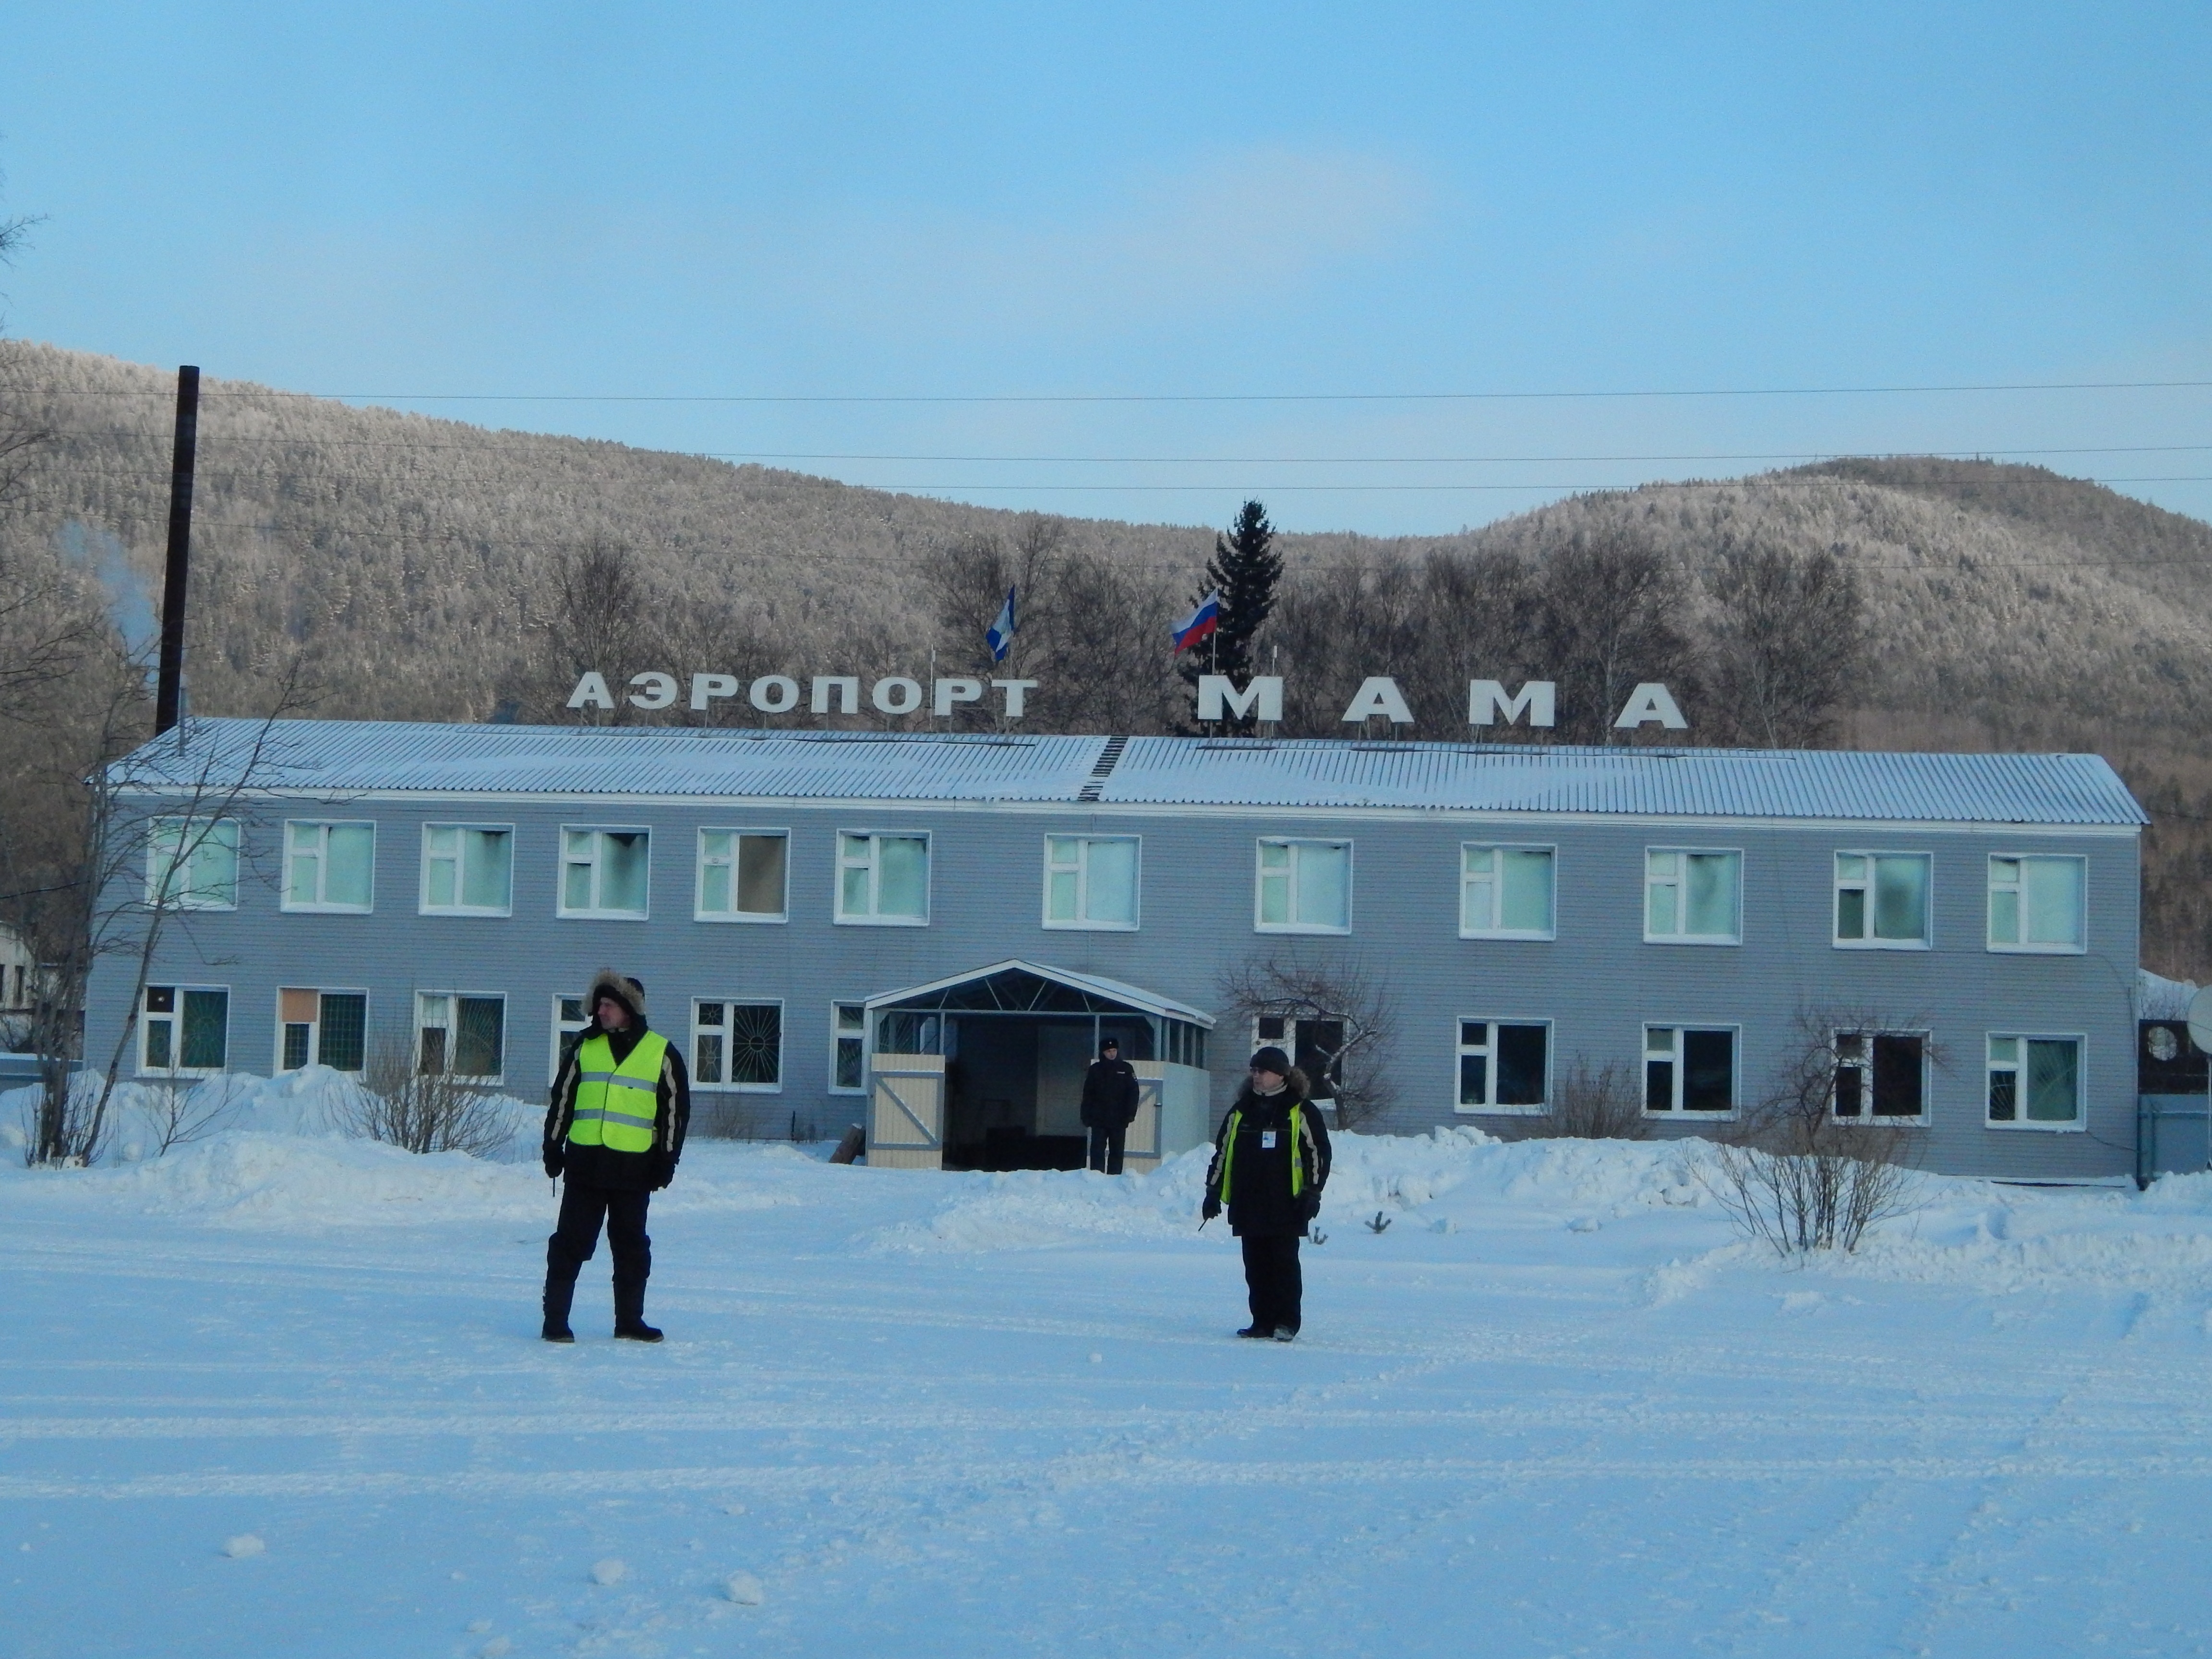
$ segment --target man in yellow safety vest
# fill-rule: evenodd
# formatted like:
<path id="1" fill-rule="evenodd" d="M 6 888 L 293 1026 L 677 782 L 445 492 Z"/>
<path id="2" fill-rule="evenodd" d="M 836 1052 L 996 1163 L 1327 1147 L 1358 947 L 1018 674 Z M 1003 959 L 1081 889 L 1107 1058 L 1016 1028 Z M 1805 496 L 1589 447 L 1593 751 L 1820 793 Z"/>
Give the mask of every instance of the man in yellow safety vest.
<path id="1" fill-rule="evenodd" d="M 652 1259 L 646 1225 L 651 1193 L 668 1186 L 683 1149 L 690 1112 L 688 1078 L 680 1048 L 647 1027 L 643 986 L 639 981 L 602 970 L 594 979 L 588 1000 L 594 1023 L 562 1060 L 545 1122 L 542 1151 L 548 1177 L 566 1177 L 556 1231 L 549 1238 L 542 1336 L 548 1342 L 573 1343 L 568 1317 L 580 1268 L 593 1255 L 603 1221 L 612 1255 L 616 1338 L 659 1343 L 664 1333 L 643 1322 L 643 1300 Z"/>

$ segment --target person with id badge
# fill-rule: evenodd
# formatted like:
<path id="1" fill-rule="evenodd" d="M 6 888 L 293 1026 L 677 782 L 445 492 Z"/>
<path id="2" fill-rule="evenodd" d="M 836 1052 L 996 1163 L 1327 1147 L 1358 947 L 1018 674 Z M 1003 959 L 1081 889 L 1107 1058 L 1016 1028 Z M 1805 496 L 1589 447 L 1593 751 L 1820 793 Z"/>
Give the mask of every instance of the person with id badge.
<path id="1" fill-rule="evenodd" d="M 1242 1338 L 1293 1341 L 1302 1326 L 1302 1274 L 1298 1256 L 1300 1241 L 1317 1212 L 1332 1160 L 1329 1139 L 1319 1113 L 1310 1103 L 1309 1081 L 1280 1048 L 1267 1045 L 1253 1054 L 1248 1081 L 1220 1126 L 1206 1181 L 1200 1226 L 1224 1211 L 1242 1244 L 1251 1323 L 1237 1333 Z"/>

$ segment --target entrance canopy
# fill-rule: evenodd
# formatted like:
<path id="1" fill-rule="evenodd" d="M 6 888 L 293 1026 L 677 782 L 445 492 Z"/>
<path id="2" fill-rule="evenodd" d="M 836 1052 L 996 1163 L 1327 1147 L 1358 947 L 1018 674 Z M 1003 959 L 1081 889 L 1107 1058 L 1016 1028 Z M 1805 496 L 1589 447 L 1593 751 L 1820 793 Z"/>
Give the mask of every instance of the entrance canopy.
<path id="1" fill-rule="evenodd" d="M 1114 980 L 1019 959 L 1009 959 L 992 965 L 902 990 L 882 994 L 866 1000 L 870 1012 L 886 1010 L 947 1012 L 1056 1013 L 1086 1015 L 1139 1013 L 1212 1030 L 1216 1021 L 1209 1013 L 1157 993 Z"/>

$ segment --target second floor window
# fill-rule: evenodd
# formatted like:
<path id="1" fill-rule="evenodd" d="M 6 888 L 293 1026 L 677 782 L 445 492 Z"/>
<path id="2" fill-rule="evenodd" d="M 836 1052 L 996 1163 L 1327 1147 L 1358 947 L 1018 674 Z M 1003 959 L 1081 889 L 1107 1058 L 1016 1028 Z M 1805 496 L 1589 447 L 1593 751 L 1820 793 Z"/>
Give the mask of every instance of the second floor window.
<path id="1" fill-rule="evenodd" d="M 1645 939 L 1651 942 L 1733 945 L 1740 941 L 1740 852 L 1653 849 L 1647 851 Z"/>
<path id="2" fill-rule="evenodd" d="M 1850 853 L 1836 856 L 1835 941 L 1838 945 L 1894 948 L 1927 945 L 1929 938 L 1928 923 L 1930 858 L 1925 854 Z"/>
<path id="3" fill-rule="evenodd" d="M 1295 840 L 1262 840 L 1257 846 L 1255 927 L 1259 931 L 1328 933 L 1349 933 L 1351 927 L 1352 842 Z"/>
<path id="4" fill-rule="evenodd" d="M 1137 927 L 1139 912 L 1139 842 L 1136 837 L 1046 836 L 1046 885 L 1044 927 L 1060 928 L 1132 930 Z"/>
<path id="5" fill-rule="evenodd" d="M 785 832 L 709 829 L 700 830 L 696 918 L 702 921 L 781 921 L 787 917 L 787 836 Z"/>
<path id="6" fill-rule="evenodd" d="M 1467 845 L 1462 846 L 1461 936 L 1550 939 L 1554 936 L 1553 850 L 1548 848 Z"/>
<path id="7" fill-rule="evenodd" d="M 507 915 L 512 908 L 513 830 L 507 827 L 432 823 L 424 826 L 421 909 L 425 914 Z"/>
<path id="8" fill-rule="evenodd" d="M 928 841 L 926 836 L 840 832 L 836 921 L 916 926 L 927 923 L 928 913 Z"/>
<path id="9" fill-rule="evenodd" d="M 237 907 L 239 827 L 234 819 L 162 819 L 153 823 L 149 836 L 146 903 L 167 909 L 229 909 Z"/>
<path id="10" fill-rule="evenodd" d="M 366 823 L 319 823 L 295 821 L 286 824 L 285 873 L 283 908 L 292 911 L 364 913 L 372 906 L 374 825 Z"/>
<path id="11" fill-rule="evenodd" d="M 2085 860 L 2075 856 L 1992 856 L 1989 862 L 1989 944 L 1991 950 L 2064 953 L 2081 951 L 2084 939 L 2083 911 Z"/>
<path id="12" fill-rule="evenodd" d="M 644 830 L 564 829 L 560 914 L 569 916 L 642 919 L 647 913 L 649 836 Z"/>

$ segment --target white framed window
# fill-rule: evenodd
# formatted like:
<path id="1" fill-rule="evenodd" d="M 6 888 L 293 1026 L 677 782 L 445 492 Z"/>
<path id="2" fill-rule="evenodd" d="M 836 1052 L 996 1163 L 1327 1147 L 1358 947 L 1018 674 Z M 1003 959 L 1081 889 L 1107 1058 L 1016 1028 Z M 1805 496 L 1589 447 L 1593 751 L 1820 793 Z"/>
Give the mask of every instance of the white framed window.
<path id="1" fill-rule="evenodd" d="M 1140 844 L 1136 836 L 1048 836 L 1045 837 L 1045 863 L 1043 926 L 1048 928 L 1133 932 L 1139 927 Z"/>
<path id="2" fill-rule="evenodd" d="M 422 872 L 419 908 L 420 914 L 505 916 L 512 915 L 513 826 L 428 823 L 423 826 Z"/>
<path id="3" fill-rule="evenodd" d="M 1645 1112 L 1654 1115 L 1724 1117 L 1736 1109 L 1738 1030 L 1735 1027 L 1652 1024 L 1644 1027 Z"/>
<path id="4" fill-rule="evenodd" d="M 1741 853 L 1737 851 L 1655 848 L 1646 852 L 1645 942 L 1699 945 L 1735 945 L 1741 942 Z"/>
<path id="5" fill-rule="evenodd" d="M 282 908 L 285 912 L 368 913 L 373 908 L 374 846 L 374 826 L 373 823 L 288 821 L 285 825 L 285 858 Z"/>
<path id="6" fill-rule="evenodd" d="M 1990 1034 L 1987 1039 L 1987 1125 L 1990 1127 L 2054 1131 L 2083 1130 L 2085 1039 L 2078 1035 Z"/>
<path id="7" fill-rule="evenodd" d="M 865 1003 L 855 1001 L 832 1004 L 832 1033 L 829 1089 L 831 1093 L 858 1094 L 866 1092 L 866 1024 Z"/>
<path id="8" fill-rule="evenodd" d="M 927 926 L 929 912 L 929 835 L 923 833 L 841 831 L 838 836 L 838 882 L 835 921 L 846 925 Z"/>
<path id="9" fill-rule="evenodd" d="M 1291 1055 L 1292 1064 L 1306 1074 L 1315 1104 L 1331 1107 L 1341 1079 L 1341 1054 L 1346 1038 L 1344 1021 L 1331 1018 L 1291 1018 L 1261 1016 L 1254 1020 L 1252 1048 L 1268 1044 L 1281 1047 Z"/>
<path id="10" fill-rule="evenodd" d="M 147 986 L 144 994 L 139 1029 L 139 1072 L 167 1078 L 203 1078 L 220 1073 L 227 1067 L 228 988 L 171 986 Z"/>
<path id="11" fill-rule="evenodd" d="M 416 993 L 416 1069 L 423 1074 L 447 1074 L 486 1084 L 499 1082 L 504 1076 L 504 995 L 437 991 Z"/>
<path id="12" fill-rule="evenodd" d="M 358 1074 L 365 1069 L 368 996 L 366 991 L 328 991 L 313 988 L 288 988 L 279 989 L 276 1068 L 278 1073 L 297 1071 L 312 1065 L 325 1066 L 340 1072 Z"/>
<path id="13" fill-rule="evenodd" d="M 1458 1023 L 1456 1111 L 1466 1113 L 1538 1115 L 1549 1109 L 1550 1024 L 1546 1021 L 1501 1021 L 1462 1018 Z"/>
<path id="14" fill-rule="evenodd" d="M 1255 865 L 1255 932 L 1347 934 L 1351 930 L 1352 843 L 1347 841 L 1267 839 L 1258 842 Z"/>
<path id="15" fill-rule="evenodd" d="M 1460 937 L 1552 940 L 1555 936 L 1555 848 L 1466 843 L 1462 848 Z"/>
<path id="16" fill-rule="evenodd" d="M 695 1088 L 750 1092 L 778 1092 L 782 1087 L 782 1005 L 779 1000 L 696 1000 L 693 1003 L 691 1083 Z"/>
<path id="17" fill-rule="evenodd" d="M 556 994 L 552 1000 L 552 1020 L 549 1084 L 557 1083 L 561 1068 L 573 1048 L 592 1028 L 592 1011 L 586 1005 L 585 996 Z"/>
<path id="18" fill-rule="evenodd" d="M 1992 855 L 1989 860 L 1989 947 L 1991 951 L 2038 953 L 2081 953 L 2085 948 L 2084 903 L 2086 860 L 2076 855 Z"/>
<path id="19" fill-rule="evenodd" d="M 644 920 L 648 913 L 650 836 L 643 829 L 609 829 L 562 826 L 562 852 L 558 914 L 567 918 Z"/>
<path id="20" fill-rule="evenodd" d="M 787 871 L 788 831 L 708 827 L 698 832 L 698 860 L 695 919 L 704 921 L 784 922 L 787 918 Z"/>
<path id="21" fill-rule="evenodd" d="M 236 908 L 240 839 L 236 820 L 171 818 L 155 821 L 149 832 L 146 902 L 149 906 L 175 910 L 218 910 Z"/>
<path id="22" fill-rule="evenodd" d="M 1925 1121 L 1927 1115 L 1929 1051 L 1926 1032 L 1838 1031 L 1833 1037 L 1836 1066 L 1832 1104 L 1833 1115 L 1839 1121 L 1879 1124 Z"/>
<path id="23" fill-rule="evenodd" d="M 1840 948 L 1874 949 L 1929 949 L 1932 860 L 1929 854 L 1874 852 L 1838 852 L 1835 859 L 1834 944 Z"/>

